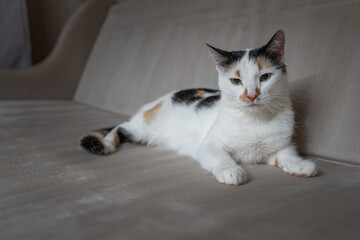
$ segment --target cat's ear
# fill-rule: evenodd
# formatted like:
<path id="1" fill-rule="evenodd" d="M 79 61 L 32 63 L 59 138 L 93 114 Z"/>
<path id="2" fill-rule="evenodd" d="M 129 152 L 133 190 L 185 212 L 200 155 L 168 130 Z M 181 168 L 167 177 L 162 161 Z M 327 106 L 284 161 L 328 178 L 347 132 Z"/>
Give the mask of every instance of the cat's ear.
<path id="1" fill-rule="evenodd" d="M 280 62 L 282 62 L 284 54 L 285 40 L 285 34 L 283 30 L 278 30 L 280 31 L 277 31 L 268 43 L 264 46 L 266 54 L 268 54 L 274 57 Z"/>
<path id="2" fill-rule="evenodd" d="M 219 72 L 223 72 L 229 64 L 233 61 L 233 57 L 232 57 L 230 52 L 216 48 L 208 44 L 206 45 L 209 47 L 209 51 L 216 64 L 216 68 Z"/>

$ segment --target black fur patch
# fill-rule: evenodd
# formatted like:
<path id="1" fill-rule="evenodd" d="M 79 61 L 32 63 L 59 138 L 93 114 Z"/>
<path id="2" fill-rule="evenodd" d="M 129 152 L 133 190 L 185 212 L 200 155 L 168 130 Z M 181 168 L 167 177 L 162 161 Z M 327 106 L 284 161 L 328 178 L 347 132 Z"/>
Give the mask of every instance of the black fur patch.
<path id="1" fill-rule="evenodd" d="M 135 143 L 134 139 L 131 133 L 130 133 L 123 128 L 119 127 L 116 132 L 119 138 L 120 142 L 120 143 L 127 142 Z"/>
<path id="2" fill-rule="evenodd" d="M 200 110 L 204 108 L 209 108 L 213 106 L 221 99 L 221 95 L 219 94 L 217 95 L 210 96 L 200 101 L 196 106 L 196 110 Z"/>
<path id="3" fill-rule="evenodd" d="M 282 73 L 286 73 L 286 65 L 278 60 L 275 56 L 269 55 L 266 51 L 267 45 L 263 46 L 263 47 L 255 49 L 249 51 L 249 61 L 254 60 L 259 57 L 264 57 L 268 59 L 272 62 L 276 69 L 281 69 Z"/>
<path id="4" fill-rule="evenodd" d="M 279 44 L 279 43 L 275 41 L 280 41 L 279 36 L 281 40 L 281 37 L 284 33 L 281 29 L 275 33 L 275 34 L 267 44 L 259 48 L 249 51 L 249 59 L 250 61 L 254 60 L 259 57 L 264 57 L 270 60 L 272 63 L 276 68 L 277 69 L 281 69 L 281 70 L 284 75 L 286 72 L 286 66 L 279 57 L 280 54 L 277 51 L 273 52 L 271 50 L 267 51 L 269 47 L 273 46 L 273 44 Z"/>
<path id="5" fill-rule="evenodd" d="M 91 135 L 87 135 L 89 136 L 86 136 L 81 139 L 80 146 L 82 147 L 91 153 L 98 154 L 102 154 L 104 149 L 104 145 L 99 141 L 97 137 Z"/>
<path id="6" fill-rule="evenodd" d="M 230 54 L 233 58 L 234 62 L 236 61 L 240 61 L 243 57 L 245 55 L 246 51 L 241 50 L 239 51 L 231 51 Z"/>
<path id="7" fill-rule="evenodd" d="M 218 53 L 217 56 L 220 56 L 222 57 L 217 57 L 216 63 L 219 65 L 223 68 L 224 73 L 225 72 L 230 68 L 230 66 L 236 62 L 240 61 L 243 57 L 245 55 L 246 51 L 242 50 L 238 51 L 233 51 L 229 52 L 212 46 L 208 44 L 206 45 Z"/>
<path id="8" fill-rule="evenodd" d="M 197 88 L 195 89 L 187 89 L 176 92 L 172 97 L 172 102 L 175 103 L 180 104 L 184 104 L 188 105 L 193 103 L 203 98 L 205 97 L 197 96 L 196 97 L 196 93 L 199 91 L 204 91 L 208 93 L 216 93 L 220 91 L 218 90 L 203 88 Z"/>

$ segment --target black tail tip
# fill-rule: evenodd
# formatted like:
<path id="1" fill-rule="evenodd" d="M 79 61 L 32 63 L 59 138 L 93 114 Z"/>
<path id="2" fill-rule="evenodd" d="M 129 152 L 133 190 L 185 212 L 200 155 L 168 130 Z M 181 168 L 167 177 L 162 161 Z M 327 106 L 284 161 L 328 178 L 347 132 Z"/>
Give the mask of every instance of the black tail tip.
<path id="1" fill-rule="evenodd" d="M 83 137 L 80 142 L 80 146 L 82 147 L 89 152 L 95 154 L 103 154 L 104 152 L 104 146 L 98 138 L 94 136 L 90 135 Z"/>

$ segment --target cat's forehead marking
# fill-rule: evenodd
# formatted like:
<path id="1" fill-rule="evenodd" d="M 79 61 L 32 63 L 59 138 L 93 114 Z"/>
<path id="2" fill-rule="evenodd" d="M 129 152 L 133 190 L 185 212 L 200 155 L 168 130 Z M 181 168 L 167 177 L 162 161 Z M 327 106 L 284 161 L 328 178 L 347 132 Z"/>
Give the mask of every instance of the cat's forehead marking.
<path id="1" fill-rule="evenodd" d="M 238 51 L 233 51 L 229 52 L 230 56 L 231 56 L 231 60 L 229 60 L 226 64 L 226 66 L 224 70 L 224 73 L 228 73 L 234 70 L 234 69 L 243 59 L 247 54 L 247 51 L 245 50 L 242 50 Z"/>
<path id="2" fill-rule="evenodd" d="M 245 53 L 243 58 L 237 63 L 236 68 L 239 72 L 242 78 L 248 78 L 252 76 L 257 70 L 257 67 L 255 67 L 253 61 L 249 61 L 249 53 L 250 49 L 247 49 L 243 51 L 245 52 Z M 235 74 L 237 74 L 236 71 Z"/>
<path id="3" fill-rule="evenodd" d="M 272 65 L 270 61 L 268 61 L 270 60 L 262 56 L 259 57 L 257 57 L 254 62 L 256 64 L 257 64 L 258 67 L 260 71 L 264 69 L 272 67 Z"/>
<path id="4" fill-rule="evenodd" d="M 263 67 L 264 70 L 267 67 L 273 67 L 276 69 L 280 69 L 284 75 L 286 72 L 286 65 L 282 62 L 277 59 L 276 58 L 276 57 L 269 55 L 264 48 L 264 47 L 261 48 L 251 49 L 248 53 L 248 57 L 249 61 L 255 61 L 255 63 L 259 62 L 260 63 L 259 68 L 259 70 L 261 70 L 260 67 Z"/>
<path id="5" fill-rule="evenodd" d="M 240 79 L 240 72 L 238 68 L 235 72 L 236 76 L 238 76 Z"/>

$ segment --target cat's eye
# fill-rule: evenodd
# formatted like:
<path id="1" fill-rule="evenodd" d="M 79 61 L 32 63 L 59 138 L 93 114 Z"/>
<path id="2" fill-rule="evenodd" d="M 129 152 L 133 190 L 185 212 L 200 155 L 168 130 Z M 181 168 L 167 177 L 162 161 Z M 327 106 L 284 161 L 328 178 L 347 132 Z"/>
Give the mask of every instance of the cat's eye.
<path id="1" fill-rule="evenodd" d="M 260 81 L 263 82 L 264 82 L 270 79 L 271 75 L 271 73 L 264 73 L 266 74 L 262 74 L 260 77 Z"/>
<path id="2" fill-rule="evenodd" d="M 240 79 L 236 78 L 230 78 L 231 83 L 234 85 L 242 85 L 242 81 Z"/>

